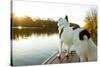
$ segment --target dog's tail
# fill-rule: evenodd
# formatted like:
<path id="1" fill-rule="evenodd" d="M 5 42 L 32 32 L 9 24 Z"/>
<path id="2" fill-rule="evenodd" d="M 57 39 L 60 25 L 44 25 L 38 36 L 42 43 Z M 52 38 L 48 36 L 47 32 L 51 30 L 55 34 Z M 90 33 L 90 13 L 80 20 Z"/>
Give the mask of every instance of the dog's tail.
<path id="1" fill-rule="evenodd" d="M 84 29 L 85 30 L 82 30 L 79 34 L 79 39 L 82 40 L 87 40 L 89 44 L 90 45 L 95 48 L 96 48 L 96 45 L 93 41 L 91 37 L 89 32 L 88 31 Z"/>
<path id="2" fill-rule="evenodd" d="M 90 33 L 86 30 L 85 29 L 83 30 L 79 33 L 79 40 L 91 39 L 90 38 Z"/>

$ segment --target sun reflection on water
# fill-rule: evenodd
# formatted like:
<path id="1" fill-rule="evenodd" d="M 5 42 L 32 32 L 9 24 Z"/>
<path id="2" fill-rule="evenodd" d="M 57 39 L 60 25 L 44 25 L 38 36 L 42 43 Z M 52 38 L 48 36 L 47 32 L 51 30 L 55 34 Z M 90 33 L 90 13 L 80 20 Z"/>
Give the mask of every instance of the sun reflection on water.
<path id="1" fill-rule="evenodd" d="M 20 26 L 16 27 L 19 29 L 22 29 L 22 27 Z"/>

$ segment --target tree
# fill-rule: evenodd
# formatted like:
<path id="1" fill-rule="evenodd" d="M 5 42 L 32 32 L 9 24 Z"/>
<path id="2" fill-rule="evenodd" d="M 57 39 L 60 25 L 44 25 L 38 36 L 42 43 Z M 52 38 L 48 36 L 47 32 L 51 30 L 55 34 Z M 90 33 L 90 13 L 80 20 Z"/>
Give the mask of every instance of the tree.
<path id="1" fill-rule="evenodd" d="M 91 9 L 89 12 L 88 11 L 84 20 L 85 26 L 84 24 L 84 28 L 88 30 L 91 35 L 92 38 L 95 43 L 97 44 L 97 13 L 96 9 Z"/>

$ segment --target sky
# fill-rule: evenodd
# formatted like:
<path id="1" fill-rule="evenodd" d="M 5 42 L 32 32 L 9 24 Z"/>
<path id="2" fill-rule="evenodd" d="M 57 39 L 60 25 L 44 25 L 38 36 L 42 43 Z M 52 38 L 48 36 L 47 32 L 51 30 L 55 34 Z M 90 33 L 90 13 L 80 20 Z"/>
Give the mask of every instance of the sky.
<path id="1" fill-rule="evenodd" d="M 30 16 L 36 18 L 47 19 L 45 18 L 50 18 L 56 20 L 57 20 L 62 17 L 63 18 L 66 16 L 64 15 L 68 15 L 69 21 L 70 22 L 76 23 L 80 25 L 82 28 L 84 20 L 84 19 L 86 15 L 86 14 L 91 8 L 95 8 L 95 9 L 98 7 L 91 5 L 86 5 L 72 4 L 67 4 L 63 3 L 65 4 L 61 3 L 63 4 L 55 3 L 42 2 L 30 1 L 32 2 L 28 1 L 23 0 L 25 1 L 20 0 L 22 1 L 17 0 L 19 1 L 15 0 L 13 0 L 13 13 L 14 13 L 18 16 L 27 16 L 25 15 Z"/>

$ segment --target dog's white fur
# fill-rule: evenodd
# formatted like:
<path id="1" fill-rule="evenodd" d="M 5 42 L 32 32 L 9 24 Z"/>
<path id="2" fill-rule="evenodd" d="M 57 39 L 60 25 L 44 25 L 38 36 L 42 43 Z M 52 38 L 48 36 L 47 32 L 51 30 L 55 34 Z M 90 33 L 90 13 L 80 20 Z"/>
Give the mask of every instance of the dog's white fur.
<path id="1" fill-rule="evenodd" d="M 94 43 L 90 37 L 90 39 L 86 38 L 88 37 L 84 35 L 84 40 L 79 40 L 79 33 L 83 30 L 85 30 L 83 28 L 79 28 L 75 30 L 74 30 L 70 27 L 69 22 L 66 21 L 66 19 L 60 18 L 58 21 L 58 29 L 60 34 L 62 27 L 63 29 L 63 31 L 61 35 L 60 41 L 59 52 L 58 56 L 60 56 L 62 51 L 62 48 L 63 44 L 67 46 L 68 49 L 67 50 L 66 55 L 70 52 L 74 50 L 75 52 L 76 50 L 76 52 L 80 58 L 81 63 L 83 61 L 96 61 L 97 59 L 97 48 L 95 44 Z"/>

